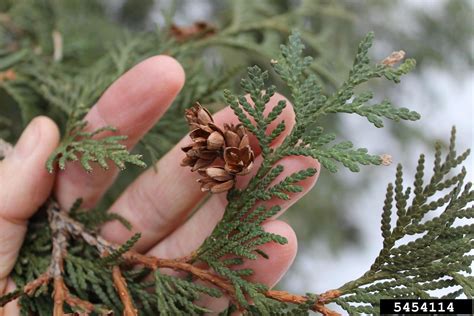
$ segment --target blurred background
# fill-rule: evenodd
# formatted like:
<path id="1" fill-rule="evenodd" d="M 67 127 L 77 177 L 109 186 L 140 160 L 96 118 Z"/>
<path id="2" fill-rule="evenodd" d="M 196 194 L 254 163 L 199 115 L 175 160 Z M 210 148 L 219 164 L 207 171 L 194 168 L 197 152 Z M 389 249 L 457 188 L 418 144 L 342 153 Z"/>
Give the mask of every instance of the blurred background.
<path id="1" fill-rule="evenodd" d="M 16 15 L 25 19 L 23 27 L 29 29 L 36 46 L 45 54 L 52 49 L 50 36 L 40 37 L 43 28 L 60 29 L 65 40 L 63 64 L 78 66 L 90 64 L 111 49 L 119 51 L 135 38 L 142 41 L 124 57 L 130 64 L 151 54 L 170 53 L 181 61 L 187 72 L 186 86 L 167 119 L 157 125 L 138 148 L 147 152 L 149 161 L 156 159 L 186 132 L 181 110 L 198 100 L 216 110 L 223 106 L 221 93 L 222 87 L 238 89 L 238 82 L 246 65 L 258 64 L 269 69 L 269 60 L 277 54 L 280 43 L 284 42 L 292 29 L 299 29 L 307 46 L 307 53 L 316 57 L 311 71 L 315 71 L 330 94 L 346 77 L 359 41 L 368 31 L 374 31 L 376 36 L 372 54 L 374 62 L 380 61 L 393 51 L 404 50 L 408 57 L 417 59 L 416 70 L 403 78 L 401 84 L 395 85 L 380 81 L 373 82 L 369 88 L 377 92 L 375 100 L 389 98 L 395 104 L 418 111 L 423 116 L 420 121 L 412 123 L 386 123 L 386 127 L 380 131 L 359 117 L 345 116 L 329 117 L 321 124 L 337 134 L 338 138 L 352 140 L 357 147 L 367 147 L 371 153 L 390 154 L 394 159 L 391 167 L 365 167 L 357 174 L 341 169 L 336 175 L 323 170 L 315 189 L 283 216 L 293 226 L 299 239 L 299 253 L 292 268 L 280 285 L 291 292 L 321 292 L 338 286 L 361 275 L 367 270 L 380 249 L 382 241 L 379 225 L 386 184 L 393 179 L 397 162 L 405 166 L 406 180 L 410 182 L 418 156 L 422 152 L 431 155 L 436 139 L 446 143 L 452 126 L 457 125 L 459 152 L 473 145 L 473 129 L 474 85 L 473 68 L 474 0 L 319 0 L 297 1 L 290 0 L 256 1 L 156 0 L 18 1 L 26 3 L 23 9 L 12 0 L 0 0 L 0 11 L 7 10 L 15 5 Z M 0 114 L 11 113 L 2 120 L 0 115 L 0 133 L 13 141 L 30 118 L 21 107 L 19 111 L 13 104 L 19 101 L 2 85 Z M 125 173 L 103 202 L 104 209 L 140 171 L 132 168 Z M 47 102 L 40 111 L 60 120 L 64 115 Z M 186 38 L 186 32 L 193 29 L 200 32 L 196 38 Z M 473 162 L 472 157 L 467 163 L 470 181 L 472 180 Z M 47 17 L 32 15 L 32 6 Z M 140 37 L 143 32 L 155 34 L 151 37 Z M 142 48 L 146 39 L 150 47 Z M 126 44 L 113 46 L 119 40 Z M 146 53 L 132 53 L 141 49 Z M 11 124 L 17 120 L 23 124 Z"/>

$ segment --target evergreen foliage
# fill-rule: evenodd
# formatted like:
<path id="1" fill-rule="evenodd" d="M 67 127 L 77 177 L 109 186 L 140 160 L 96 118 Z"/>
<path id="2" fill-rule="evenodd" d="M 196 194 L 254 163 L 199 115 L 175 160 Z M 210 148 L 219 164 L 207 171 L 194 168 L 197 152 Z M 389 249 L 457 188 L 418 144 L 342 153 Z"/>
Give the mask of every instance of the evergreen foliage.
<path id="1" fill-rule="evenodd" d="M 180 314 L 193 315 L 205 313 L 211 311 L 194 304 L 194 301 L 200 298 L 203 293 L 213 297 L 219 297 L 222 295 L 220 291 L 216 289 L 206 287 L 183 279 L 179 279 L 165 275 L 156 270 L 155 273 L 155 290 L 158 310 L 160 311 L 160 315 L 175 315 Z"/>
<path id="2" fill-rule="evenodd" d="M 309 311 L 325 311 L 324 303 L 335 302 L 352 315 L 364 313 L 377 314 L 379 298 L 431 298 L 430 291 L 454 287 L 446 297 L 472 296 L 474 291 L 472 274 L 473 224 L 457 225 L 458 218 L 472 220 L 474 194 L 471 183 L 465 183 L 466 170 L 451 174 L 468 157 L 469 151 L 457 155 L 454 128 L 448 151 L 443 162 L 440 145 L 436 149 L 432 178 L 425 182 L 424 165 L 425 157 L 421 154 L 412 187 L 404 188 L 402 166 L 398 167 L 394 184 L 389 184 L 382 214 L 381 226 L 383 241 L 382 249 L 367 273 L 335 290 L 335 295 L 308 295 L 282 299 L 283 294 L 247 279 L 254 271 L 240 267 L 244 261 L 269 257 L 260 247 L 271 242 L 284 244 L 288 241 L 283 237 L 263 230 L 262 223 L 278 214 L 282 208 L 278 205 L 269 207 L 264 203 L 271 199 L 290 200 L 292 193 L 301 192 L 300 182 L 315 175 L 319 170 L 312 168 L 298 171 L 275 183 L 285 168 L 279 163 L 284 157 L 305 156 L 318 160 L 328 171 L 335 172 L 340 164 L 356 173 L 362 165 L 380 165 L 383 159 L 362 148 L 355 148 L 350 141 L 336 141 L 336 135 L 325 132 L 319 123 L 325 115 L 340 113 L 360 115 L 376 127 L 383 127 L 383 119 L 418 121 L 419 113 L 393 106 L 388 100 L 372 104 L 373 92 L 360 92 L 359 86 L 372 79 L 384 78 L 395 83 L 415 66 L 410 58 L 397 67 L 382 63 L 372 64 L 367 54 L 374 38 L 371 32 L 362 40 L 347 79 L 332 93 L 326 91 L 316 64 L 310 57 L 303 57 L 305 33 L 293 32 L 287 45 L 282 45 L 280 56 L 271 62 L 275 72 L 288 88 L 296 117 L 295 125 L 279 146 L 271 145 L 288 126 L 283 121 L 270 131 L 270 123 L 278 119 L 287 105 L 285 100 L 266 112 L 270 98 L 276 93 L 276 86 L 266 84 L 270 75 L 258 66 L 250 67 L 241 83 L 242 93 L 237 95 L 225 89 L 223 97 L 245 128 L 256 137 L 264 161 L 246 187 L 229 191 L 224 215 L 211 234 L 188 261 L 163 260 L 134 254 L 132 248 L 141 236 L 136 234 L 121 246 L 109 244 L 97 235 L 99 226 L 110 220 L 119 220 L 126 226 L 131 226 L 124 219 L 99 209 L 86 212 L 80 211 L 80 200 L 69 210 L 67 254 L 62 260 L 64 264 L 63 278 L 70 295 L 83 303 L 77 304 L 66 301 L 66 312 L 114 313 L 120 315 L 126 306 L 115 282 L 117 268 L 121 271 L 130 299 L 141 315 L 200 315 L 208 311 L 195 302 L 204 295 L 215 297 L 230 295 L 233 304 L 221 315 L 228 315 L 238 309 L 249 315 L 307 315 Z M 56 164 L 63 170 L 69 161 L 79 161 L 86 172 L 93 172 L 93 163 L 107 169 L 111 161 L 122 170 L 126 163 L 145 166 L 139 154 L 131 154 L 121 142 L 125 137 L 113 134 L 113 126 L 87 133 L 84 115 L 110 83 L 137 61 L 158 52 L 170 52 L 191 68 L 184 92 L 167 115 L 172 118 L 197 99 L 210 102 L 220 99 L 214 93 L 229 83 L 236 71 L 232 70 L 217 80 L 202 80 L 202 64 L 190 65 L 196 50 L 216 44 L 259 52 L 265 57 L 271 53 L 257 44 L 243 40 L 242 34 L 261 28 L 274 32 L 296 15 L 304 15 L 305 4 L 295 12 L 258 19 L 248 16 L 236 6 L 232 24 L 215 36 L 207 37 L 195 34 L 197 38 L 178 46 L 176 37 L 145 34 L 135 38 L 125 35 L 121 47 L 101 58 L 90 58 L 102 54 L 98 47 L 89 47 L 92 54 L 84 59 L 71 46 L 58 47 L 58 34 L 52 38 L 43 35 L 53 33 L 60 24 L 70 36 L 82 31 L 80 22 L 69 30 L 64 26 L 72 24 L 61 20 L 61 10 L 72 9 L 58 2 L 53 6 L 58 11 L 56 23 L 39 23 L 40 29 L 30 27 L 31 19 L 38 21 L 51 15 L 49 1 L 21 2 L 10 7 L 16 27 L 30 35 L 29 41 L 18 43 L 23 48 L 0 56 L 0 70 L 14 68 L 16 80 L 0 80 L 0 87 L 14 99 L 25 123 L 41 111 L 53 117 L 67 117 L 61 144 L 48 161 L 47 168 L 52 173 Z M 19 296 L 22 315 L 52 315 L 54 286 L 47 281 L 30 291 L 26 290 L 31 283 L 41 278 L 50 267 L 53 257 L 55 230 L 48 220 L 51 210 L 64 217 L 65 212 L 45 205 L 30 222 L 27 236 L 12 274 L 18 290 L 0 297 L 0 307 Z M 155 144 L 157 139 L 172 144 L 184 127 L 165 117 L 163 124 L 155 126 L 138 147 L 148 152 L 154 161 L 162 154 Z M 79 58 L 84 69 L 65 68 L 72 58 Z M 186 276 L 165 274 L 158 268 L 169 268 L 185 272 Z M 35 45 L 42 47 L 43 63 L 35 55 Z M 11 123 L 0 116 L 0 136 L 4 135 L 2 127 Z M 16 29 L 6 28 L 6 33 L 16 42 Z M 74 1 L 80 13 L 82 2 Z M 403 239 L 408 236 L 414 237 L 410 242 Z"/>
<path id="3" fill-rule="evenodd" d="M 420 155 L 413 185 L 404 188 L 402 166 L 398 165 L 395 182 L 388 185 L 383 210 L 381 225 L 383 240 L 383 248 L 368 271 L 360 278 L 344 285 L 339 289 L 346 294 L 335 300 L 349 313 L 355 315 L 361 313 L 378 314 L 379 299 L 396 297 L 411 298 L 433 298 L 432 290 L 447 289 L 443 298 L 456 298 L 463 294 L 472 299 L 474 292 L 474 282 L 471 265 L 473 260 L 472 250 L 474 243 L 474 227 L 471 221 L 462 224 L 455 222 L 459 219 L 474 219 L 474 210 L 472 206 L 474 199 L 474 191 L 470 182 L 465 182 L 466 172 L 465 167 L 453 174 L 454 170 L 466 159 L 470 152 L 469 150 L 458 155 L 455 149 L 455 129 L 453 128 L 448 151 L 443 161 L 441 147 L 437 144 L 432 175 L 426 182 L 425 169 L 425 155 Z M 407 236 L 413 237 L 407 240 Z"/>
<path id="4" fill-rule="evenodd" d="M 74 112 L 70 116 L 70 120 L 67 125 L 65 135 L 57 149 L 52 154 L 47 162 L 46 167 L 51 174 L 54 170 L 54 165 L 57 160 L 59 169 L 64 170 L 67 162 L 79 160 L 83 168 L 88 172 L 92 172 L 91 162 L 96 162 L 104 169 L 108 169 L 108 161 L 112 161 L 119 169 L 125 169 L 125 163 L 131 163 L 143 167 L 147 166 L 141 159 L 141 155 L 135 154 L 130 154 L 125 145 L 119 143 L 127 138 L 126 136 L 110 136 L 97 139 L 96 137 L 104 132 L 115 132 L 116 130 L 112 127 L 107 126 L 99 129 L 93 132 L 88 132 L 84 131 L 87 123 Z"/>

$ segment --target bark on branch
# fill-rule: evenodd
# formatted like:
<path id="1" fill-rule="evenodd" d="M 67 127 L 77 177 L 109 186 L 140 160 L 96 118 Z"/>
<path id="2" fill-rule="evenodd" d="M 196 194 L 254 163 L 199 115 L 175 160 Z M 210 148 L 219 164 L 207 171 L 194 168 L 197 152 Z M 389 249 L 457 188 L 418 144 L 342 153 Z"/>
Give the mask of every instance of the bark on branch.
<path id="1" fill-rule="evenodd" d="M 112 270 L 113 281 L 118 293 L 121 300 L 124 306 L 123 316 L 137 316 L 138 312 L 134 305 L 132 300 L 129 294 L 127 285 L 125 280 L 121 273 L 119 266 L 114 266 Z"/>
<path id="2" fill-rule="evenodd" d="M 88 232 L 82 224 L 72 218 L 65 212 L 61 210 L 56 202 L 51 200 L 48 205 L 48 212 L 53 239 L 52 260 L 48 271 L 25 286 L 18 296 L 12 297 L 12 300 L 24 294 L 32 296 L 38 288 L 54 279 L 54 316 L 64 316 L 63 307 L 64 302 L 71 306 L 76 306 L 87 312 L 93 311 L 94 305 L 73 296 L 69 292 L 62 277 L 64 256 L 66 255 L 68 236 L 81 238 L 92 246 L 97 248 L 102 256 L 106 256 L 120 247 L 111 243 L 101 237 Z M 213 285 L 225 292 L 233 302 L 237 302 L 234 287 L 230 281 L 208 269 L 199 267 L 185 259 L 165 259 L 141 254 L 134 251 L 127 251 L 122 256 L 126 263 L 134 265 L 139 264 L 153 270 L 160 268 L 169 268 L 174 270 L 188 272 L 198 279 Z M 118 266 L 113 266 L 112 271 L 113 281 L 124 307 L 124 316 L 137 316 L 137 311 L 130 296 L 126 282 Z M 339 316 L 340 314 L 333 311 L 324 305 L 343 294 L 337 290 L 330 290 L 318 296 L 316 301 L 310 309 L 327 316 Z M 310 298 L 306 296 L 298 295 L 282 291 L 269 290 L 263 293 L 269 298 L 287 303 L 298 304 L 307 303 Z"/>
<path id="3" fill-rule="evenodd" d="M 230 282 L 208 270 L 200 268 L 180 260 L 166 259 L 162 259 L 137 253 L 133 251 L 129 251 L 124 254 L 123 257 L 127 262 L 134 264 L 141 264 L 153 270 L 160 268 L 169 268 L 175 270 L 188 272 L 201 280 L 212 284 L 225 291 L 232 298 L 234 298 L 235 292 L 234 287 Z M 313 305 L 312 310 L 320 313 L 326 316 L 339 316 L 340 314 L 328 309 L 324 304 L 335 298 L 336 298 L 343 294 L 337 290 L 330 290 L 318 296 L 317 302 Z M 305 296 L 293 294 L 283 291 L 273 291 L 271 290 L 263 293 L 268 297 L 282 302 L 296 304 L 303 304 L 307 302 L 309 298 Z"/>

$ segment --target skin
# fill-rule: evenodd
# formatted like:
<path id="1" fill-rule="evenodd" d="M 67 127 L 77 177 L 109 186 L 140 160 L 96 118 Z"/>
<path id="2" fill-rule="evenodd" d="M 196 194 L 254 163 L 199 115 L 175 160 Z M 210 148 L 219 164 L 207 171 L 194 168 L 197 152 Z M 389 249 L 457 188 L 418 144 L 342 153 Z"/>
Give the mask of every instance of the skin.
<path id="1" fill-rule="evenodd" d="M 205 196 L 196 182 L 198 175 L 178 165 L 184 154 L 179 148 L 190 142 L 189 137 L 185 137 L 157 163 L 158 173 L 149 168 L 129 186 L 112 206 L 110 210 L 123 216 L 133 224 L 133 231 L 128 231 L 116 222 L 106 224 L 101 232 L 106 239 L 118 243 L 124 242 L 136 232 L 142 232 L 142 237 L 135 247 L 137 251 L 165 258 L 175 258 L 184 256 L 195 250 L 210 233 L 222 215 L 226 204 L 225 194 L 214 194 L 188 220 L 188 216 Z M 25 235 L 28 220 L 52 193 L 63 208 L 69 208 L 78 197 L 82 197 L 86 207 L 93 207 L 113 183 L 118 173 L 118 169 L 111 167 L 107 172 L 97 167 L 91 174 L 85 173 L 77 162 L 69 164 L 65 171 L 48 175 L 44 166 L 48 157 L 59 143 L 58 127 L 48 117 L 36 117 L 27 127 L 11 153 L 0 164 L 0 285 L 0 295 L 13 290 L 15 286 L 9 277 Z M 135 66 L 110 86 L 86 117 L 89 131 L 107 125 L 117 127 L 120 134 L 129 135 L 126 144 L 131 149 L 139 140 L 163 115 L 183 86 L 185 75 L 180 63 L 168 56 L 160 55 L 148 59 Z M 285 236 L 288 240 L 287 245 L 267 244 L 262 248 L 271 258 L 245 262 L 245 266 L 255 271 L 251 279 L 271 286 L 275 285 L 287 271 L 296 256 L 297 242 L 295 233 L 291 227 L 276 217 L 264 223 L 264 230 Z M 310 167 L 319 169 L 319 164 L 312 159 L 301 157 L 287 157 L 280 162 L 286 169 L 275 182 L 279 181 L 293 172 Z M 313 187 L 317 179 L 317 175 L 302 182 L 303 192 L 293 194 L 291 201 L 284 201 L 282 205 L 283 212 Z M 272 144 L 277 146 L 291 129 L 294 122 L 294 114 L 289 103 L 279 119 L 285 120 L 288 129 Z M 213 115 L 220 126 L 225 122 L 239 122 L 229 107 Z M 214 310 L 221 310 L 229 302 L 225 299 L 205 299 L 201 303 Z M 0 316 L 7 315 L 11 316 L 19 314 L 17 302 L 11 302 L 0 310 Z M 255 172 L 261 159 L 258 147 L 254 138 L 252 144 L 256 154 Z M 251 178 L 252 174 L 239 178 L 237 185 L 241 187 Z M 270 108 L 284 97 L 275 94 L 270 103 Z M 272 200 L 267 205 L 283 202 Z"/>

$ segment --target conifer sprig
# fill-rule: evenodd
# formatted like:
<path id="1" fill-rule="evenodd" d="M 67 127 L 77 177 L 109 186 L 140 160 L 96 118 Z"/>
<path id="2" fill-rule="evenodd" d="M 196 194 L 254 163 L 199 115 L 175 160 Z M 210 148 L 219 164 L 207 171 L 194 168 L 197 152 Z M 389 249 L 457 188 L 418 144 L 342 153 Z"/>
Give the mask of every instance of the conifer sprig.
<path id="1" fill-rule="evenodd" d="M 93 168 L 90 162 L 96 162 L 102 169 L 109 169 L 109 159 L 120 169 L 125 169 L 125 163 L 133 164 L 142 167 L 146 167 L 146 165 L 142 160 L 142 155 L 138 154 L 131 154 L 126 147 L 121 142 L 128 138 L 124 135 L 115 135 L 98 138 L 97 136 L 105 132 L 116 132 L 115 128 L 108 126 L 98 129 L 92 132 L 86 132 L 85 129 L 87 123 L 82 117 L 87 109 L 83 107 L 79 107 L 71 113 L 66 129 L 65 135 L 57 149 L 51 155 L 47 161 L 46 168 L 50 173 L 54 171 L 56 162 L 60 170 L 64 170 L 68 161 L 79 161 L 84 169 L 88 172 L 92 172 Z"/>
<path id="2" fill-rule="evenodd" d="M 332 173 L 338 170 L 335 162 L 341 163 L 352 171 L 359 171 L 359 165 L 378 164 L 382 162 L 380 157 L 368 154 L 364 148 L 354 149 L 351 141 L 345 141 L 335 144 L 330 144 L 337 138 L 333 133 L 326 134 L 321 127 L 317 125 L 318 120 L 324 115 L 336 113 L 356 114 L 365 117 L 377 127 L 383 127 L 382 117 L 394 121 L 407 120 L 414 121 L 420 118 L 419 114 L 404 108 L 398 108 L 392 105 L 389 101 L 385 100 L 379 104 L 367 104 L 373 97 L 373 92 L 356 93 L 355 88 L 371 79 L 384 77 L 396 83 L 400 81 L 400 77 L 410 71 L 415 66 L 415 60 L 407 59 L 397 69 L 383 63 L 372 65 L 368 56 L 368 51 L 372 44 L 374 35 L 370 33 L 361 41 L 351 70 L 347 79 L 336 92 L 328 96 L 323 91 L 317 80 L 316 76 L 306 70 L 312 61 L 311 57 L 302 58 L 304 47 L 297 33 L 291 35 L 287 46 L 282 46 L 280 58 L 273 62 L 274 69 L 286 83 L 290 89 L 296 120 L 296 125 L 279 150 L 280 156 L 293 155 L 301 155 L 313 157 Z"/>
<path id="3" fill-rule="evenodd" d="M 455 131 L 453 127 L 449 148 L 444 161 L 441 160 L 442 152 L 439 144 L 436 148 L 432 177 L 426 182 L 425 167 L 425 156 L 420 154 L 413 186 L 404 187 L 402 165 L 397 166 L 395 182 L 388 185 L 382 215 L 381 226 L 383 241 L 383 248 L 368 271 L 362 277 L 339 288 L 344 295 L 334 300 L 350 314 L 368 313 L 378 315 L 379 299 L 396 297 L 413 298 L 431 298 L 436 296 L 432 291 L 445 289 L 444 298 L 456 298 L 463 294 L 469 298 L 473 298 L 474 292 L 471 264 L 474 258 L 472 254 L 474 247 L 474 210 L 472 206 L 474 199 L 474 191 L 470 182 L 465 182 L 466 172 L 464 168 L 455 173 L 455 168 L 465 160 L 469 154 L 469 150 L 457 155 L 455 148 Z M 406 241 L 407 236 L 411 237 L 411 241 Z"/>
<path id="4" fill-rule="evenodd" d="M 217 289 L 211 288 L 204 286 L 182 279 L 176 278 L 163 274 L 157 269 L 154 273 L 155 277 L 155 291 L 158 311 L 159 309 L 161 315 L 168 315 L 170 316 L 184 313 L 187 315 L 198 315 L 211 311 L 196 304 L 195 301 L 199 299 L 203 293 L 213 297 L 219 297 L 223 294 Z"/>

